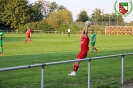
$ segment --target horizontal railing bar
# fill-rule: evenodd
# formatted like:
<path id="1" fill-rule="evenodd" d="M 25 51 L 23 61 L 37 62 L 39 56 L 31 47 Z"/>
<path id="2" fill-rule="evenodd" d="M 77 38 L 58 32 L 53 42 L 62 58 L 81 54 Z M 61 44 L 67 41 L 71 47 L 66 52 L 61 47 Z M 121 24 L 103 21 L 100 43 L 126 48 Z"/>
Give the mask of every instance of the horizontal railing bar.
<path id="1" fill-rule="evenodd" d="M 88 58 L 77 60 L 69 60 L 63 61 L 53 62 L 45 63 L 45 66 L 50 65 L 60 64 L 74 62 L 85 61 L 98 59 L 109 58 L 120 56 L 121 56 L 125 55 L 123 56 L 127 55 L 125 56 L 129 55 L 133 55 L 133 53 L 129 53 L 127 54 L 118 54 L 114 55 L 102 56 L 96 57 Z"/>
<path id="2" fill-rule="evenodd" d="M 45 63 L 37 64 L 30 65 L 20 66 L 12 67 L 4 68 L 0 68 L 0 72 L 3 71 L 13 70 L 26 68 L 30 68 L 34 67 L 45 66 L 59 64 L 67 63 L 76 62 L 85 61 L 90 60 L 101 59 L 106 58 L 110 58 L 114 57 L 121 56 L 133 55 L 133 53 L 127 53 L 123 54 L 118 54 L 114 55 L 102 56 L 96 57 L 88 58 L 77 60 L 68 60 L 64 61 L 52 62 Z"/>

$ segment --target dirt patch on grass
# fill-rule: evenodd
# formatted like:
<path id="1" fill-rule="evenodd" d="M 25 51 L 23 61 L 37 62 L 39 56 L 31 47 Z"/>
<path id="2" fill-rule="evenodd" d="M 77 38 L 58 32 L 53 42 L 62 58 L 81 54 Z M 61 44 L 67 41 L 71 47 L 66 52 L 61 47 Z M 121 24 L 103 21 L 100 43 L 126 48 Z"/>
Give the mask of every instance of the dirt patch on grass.
<path id="1" fill-rule="evenodd" d="M 120 88 L 133 88 L 133 80 L 131 80 L 129 81 L 124 83 Z"/>

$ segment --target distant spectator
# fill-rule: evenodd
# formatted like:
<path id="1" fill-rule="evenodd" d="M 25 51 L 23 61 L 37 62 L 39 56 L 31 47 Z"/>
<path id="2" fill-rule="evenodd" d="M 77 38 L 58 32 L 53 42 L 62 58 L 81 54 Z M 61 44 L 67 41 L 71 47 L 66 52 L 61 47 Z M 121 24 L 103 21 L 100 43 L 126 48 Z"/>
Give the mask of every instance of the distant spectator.
<path id="1" fill-rule="evenodd" d="M 72 29 L 68 28 L 68 36 L 70 36 L 71 30 Z"/>

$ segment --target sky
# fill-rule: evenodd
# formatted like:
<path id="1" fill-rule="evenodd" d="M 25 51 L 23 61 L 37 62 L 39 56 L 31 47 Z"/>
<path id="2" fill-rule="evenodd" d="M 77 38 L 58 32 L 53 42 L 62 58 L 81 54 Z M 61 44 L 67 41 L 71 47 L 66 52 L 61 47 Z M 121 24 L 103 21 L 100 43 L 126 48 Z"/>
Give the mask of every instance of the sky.
<path id="1" fill-rule="evenodd" d="M 77 15 L 82 11 L 84 10 L 86 11 L 88 16 L 90 16 L 93 12 L 94 9 L 97 8 L 102 10 L 104 14 L 105 13 L 109 13 L 110 14 L 115 12 L 114 9 L 114 5 L 116 0 L 45 0 L 51 2 L 55 2 L 59 5 L 63 5 L 65 7 L 70 11 L 71 11 L 74 21 L 75 20 L 77 19 Z M 133 10 L 128 16 L 124 17 L 123 17 L 125 22 L 129 22 L 133 21 Z M 131 7 L 131 3 L 130 5 L 129 0 L 118 0 L 117 4 L 120 2 L 128 2 L 128 9 L 129 11 Z M 35 1 L 39 1 L 37 0 L 29 0 L 30 3 L 34 3 Z M 115 6 L 117 6 L 116 8 L 118 9 L 118 5 Z M 133 0 L 132 1 L 133 3 Z"/>

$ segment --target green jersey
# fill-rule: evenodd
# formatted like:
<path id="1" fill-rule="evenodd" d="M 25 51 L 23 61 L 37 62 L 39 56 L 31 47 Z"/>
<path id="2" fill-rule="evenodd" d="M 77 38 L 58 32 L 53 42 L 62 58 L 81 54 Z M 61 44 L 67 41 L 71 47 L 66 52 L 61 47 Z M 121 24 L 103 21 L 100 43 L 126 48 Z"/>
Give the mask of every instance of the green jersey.
<path id="1" fill-rule="evenodd" d="M 4 33 L 2 32 L 0 32 L 0 46 L 4 46 L 2 44 L 2 37 L 4 37 Z"/>
<path id="2" fill-rule="evenodd" d="M 91 42 L 95 42 L 95 39 L 96 35 L 97 34 L 93 33 L 91 35 Z"/>

